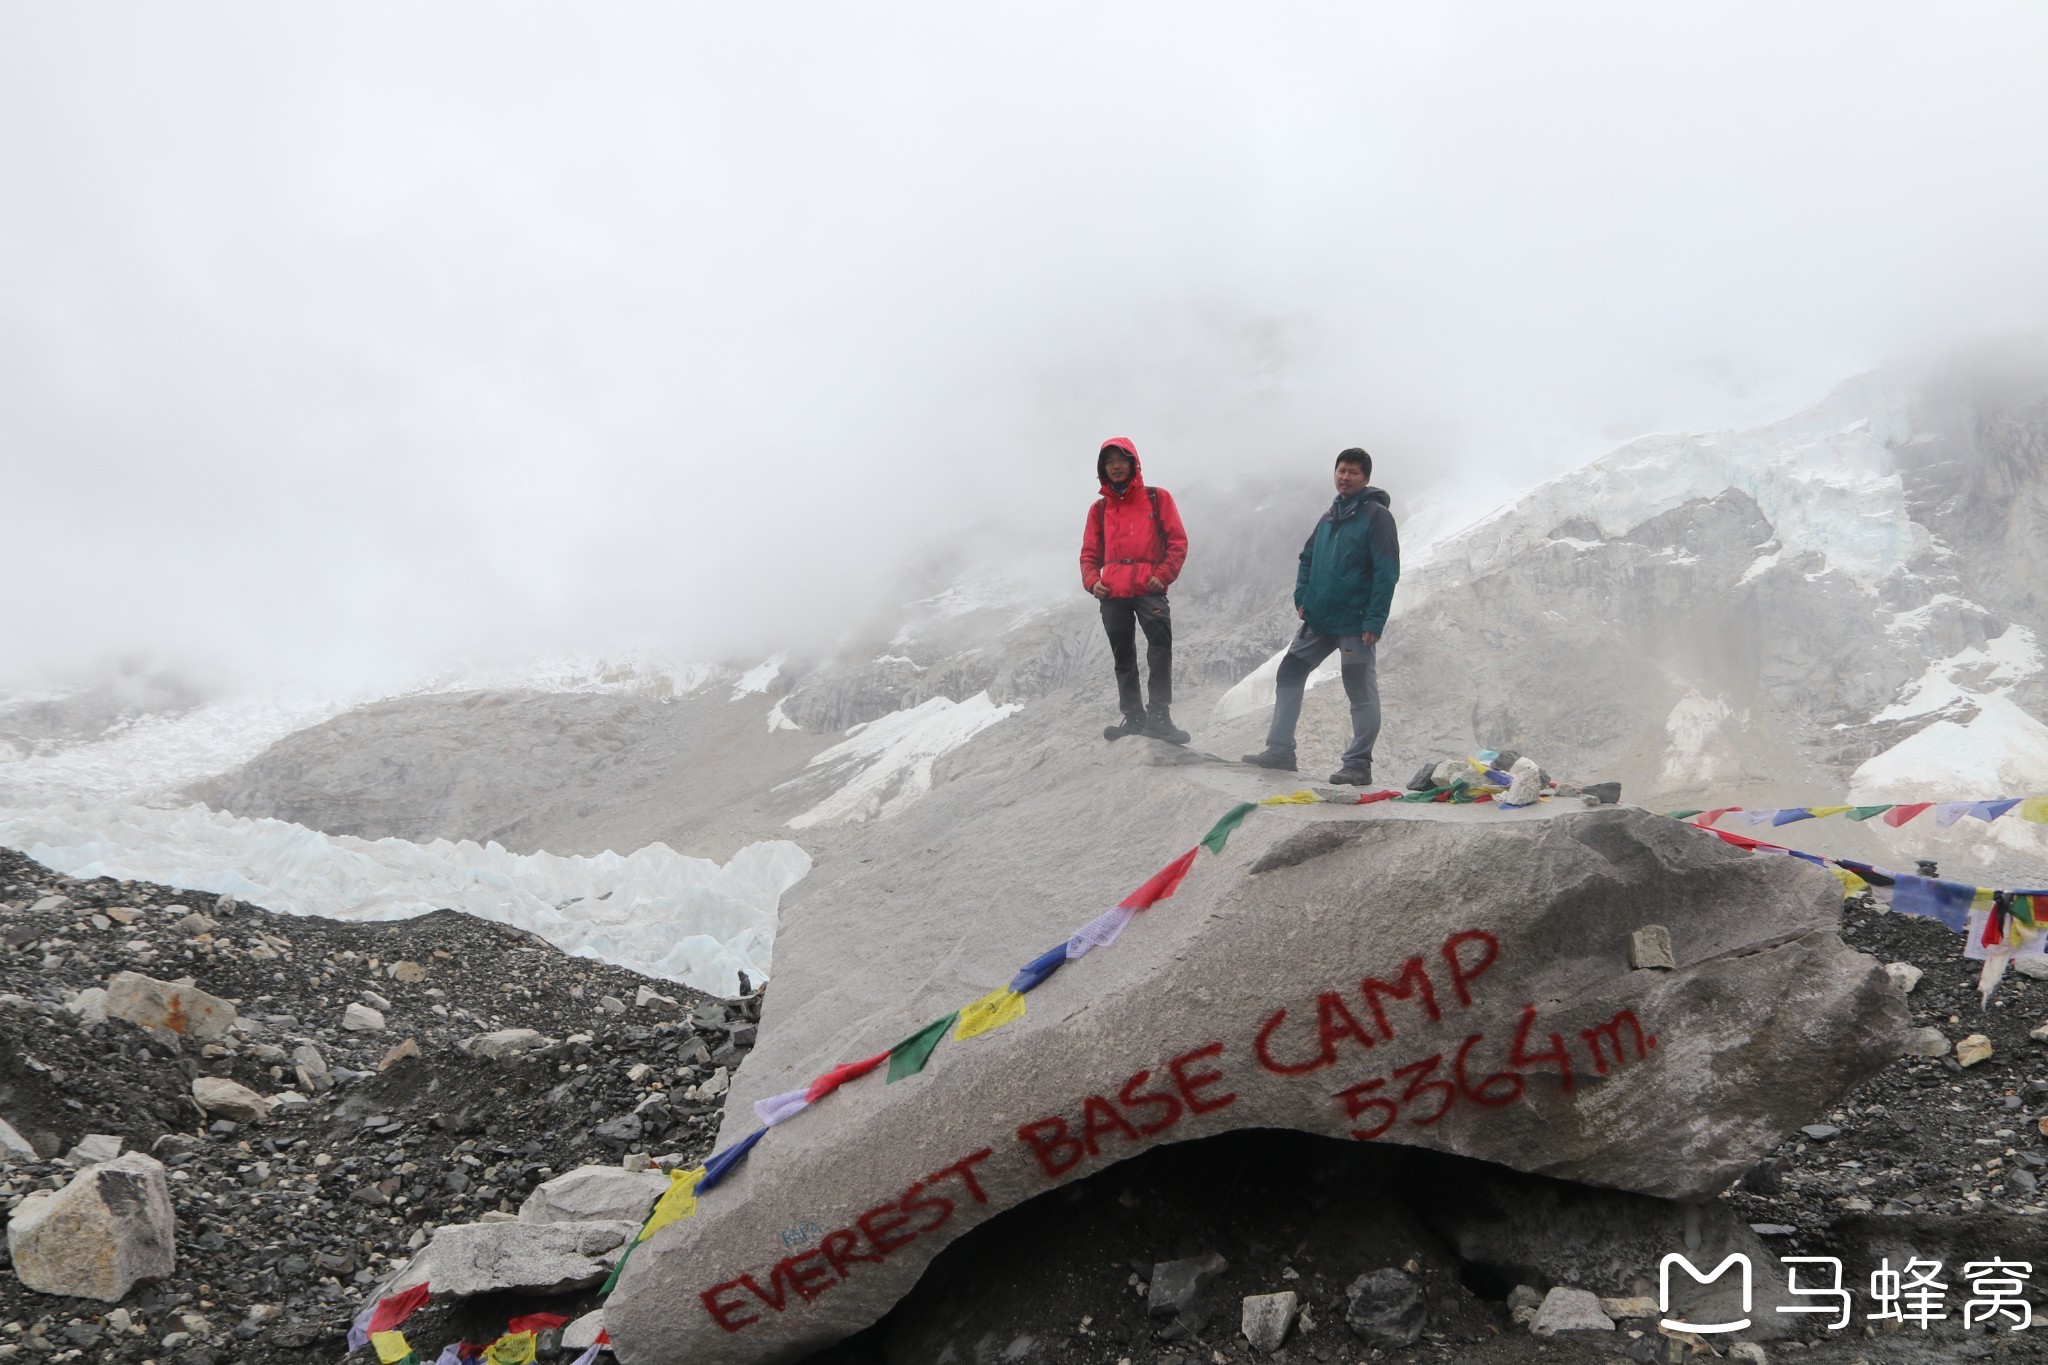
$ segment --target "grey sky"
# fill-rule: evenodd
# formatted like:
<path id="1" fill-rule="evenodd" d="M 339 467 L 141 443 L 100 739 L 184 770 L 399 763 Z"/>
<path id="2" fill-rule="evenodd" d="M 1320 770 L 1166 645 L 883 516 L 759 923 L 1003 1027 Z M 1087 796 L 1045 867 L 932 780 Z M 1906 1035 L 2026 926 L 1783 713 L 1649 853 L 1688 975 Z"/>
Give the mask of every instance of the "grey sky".
<path id="1" fill-rule="evenodd" d="M 357 680 L 476 658 L 643 644 L 698 658 L 815 646 L 921 543 L 989 515 L 1065 554 L 1078 529 L 1100 437 L 1128 433 L 1166 484 L 1322 469 L 1338 446 L 1367 444 L 1398 500 L 1455 494 L 1481 504 L 1647 430 L 1744 425 L 1802 405 L 1854 370 L 2047 323 L 2048 8 L 1854 4 L 1670 6 L 968 6 L 14 5 L 0 11 L 0 560 L 9 617 L 0 683 L 135 652 L 207 673 Z"/>

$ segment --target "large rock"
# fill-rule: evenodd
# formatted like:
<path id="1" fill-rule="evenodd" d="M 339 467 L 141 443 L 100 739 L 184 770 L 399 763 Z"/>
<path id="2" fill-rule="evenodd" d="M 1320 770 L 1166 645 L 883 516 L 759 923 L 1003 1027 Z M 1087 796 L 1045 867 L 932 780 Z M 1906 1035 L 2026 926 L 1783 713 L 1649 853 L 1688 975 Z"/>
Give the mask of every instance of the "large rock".
<path id="1" fill-rule="evenodd" d="M 122 1019 L 144 1029 L 163 1027 L 173 1033 L 211 1041 L 225 1036 L 236 1017 L 235 1005 L 193 987 L 160 981 L 135 972 L 126 971 L 115 974 L 108 982 L 103 1008 L 108 1017 Z"/>
<path id="2" fill-rule="evenodd" d="M 241 1123 L 257 1123 L 267 1118 L 270 1110 L 270 1101 L 260 1094 L 228 1078 L 201 1076 L 192 1081 L 193 1097 L 204 1112 Z"/>
<path id="3" fill-rule="evenodd" d="M 170 1275 L 175 1263 L 175 1222 L 164 1165 L 146 1154 L 131 1152 L 114 1160 L 85 1168 L 60 1191 L 32 1193 L 15 1209 L 8 1224 L 8 1247 L 15 1275 L 30 1289 L 49 1294 L 91 1298 L 110 1303 L 120 1301 L 134 1285 Z"/>
<path id="4" fill-rule="evenodd" d="M 32 1145 L 4 1119 L 0 1117 L 0 1163 L 15 1162 L 32 1162 L 40 1160 Z"/>
<path id="5" fill-rule="evenodd" d="M 653 1204 L 670 1185 L 669 1176 L 658 1170 L 629 1171 L 619 1167 L 594 1165 L 575 1169 L 537 1186 L 519 1208 L 519 1221 L 529 1223 L 612 1221 L 640 1224 L 647 1216 Z"/>
<path id="6" fill-rule="evenodd" d="M 434 1295 L 460 1297 L 509 1290 L 538 1294 L 553 1294 L 591 1287 L 605 1279 L 629 1239 L 638 1232 L 638 1222 L 574 1222 L 537 1224 L 509 1221 L 443 1226 L 394 1279 L 378 1291 L 379 1295 L 398 1293 L 419 1284 L 431 1284 Z"/>
<path id="7" fill-rule="evenodd" d="M 1262 1126 L 1435 1148 L 1518 1169 L 1679 1200 L 1706 1201 L 1895 1055 L 1905 1004 L 1877 963 L 1839 941 L 1840 884 L 1808 863 L 1743 854 L 1678 823 L 1626 807 L 1564 812 L 1385 806 L 1288 808 L 1248 820 L 1220 859 L 1205 854 L 1175 899 L 1149 912 L 1116 944 L 1069 965 L 1031 994 L 1028 1018 L 977 1039 L 943 1044 L 922 1076 L 896 1085 L 863 1079 L 770 1133 L 722 1185 L 636 1252 L 606 1313 L 624 1362 L 769 1360 L 798 1356 L 876 1320 L 953 1238 L 1020 1201 L 1161 1143 Z M 758 1048 L 727 1111 L 726 1144 L 754 1126 L 743 1101 L 799 1085 L 835 1062 L 884 1050 L 924 1021 L 994 986 L 1150 871 L 1140 865 L 1071 900 L 1041 895 L 1028 874 L 1068 876 L 1052 849 L 1091 846 L 1119 803 L 1118 778 L 1102 793 L 1062 792 L 1075 831 L 1000 855 L 963 851 L 961 872 L 932 859 L 892 882 L 900 923 L 863 914 L 886 900 L 844 904 L 807 951 L 796 920 L 777 943 L 778 978 Z M 1139 776 L 1177 801 L 1172 841 L 1103 840 L 1166 862 L 1257 778 L 1231 771 L 1177 783 L 1157 768 Z M 1650 920 L 1675 927 L 1676 971 L 1631 971 L 1630 938 Z M 987 874 L 1014 857 L 998 915 L 963 913 L 966 877 Z M 936 990 L 893 1005 L 908 955 L 945 964 Z M 926 842 L 967 804 L 966 797 L 892 837 Z M 1121 813 L 1144 828 L 1161 816 L 1159 797 L 1142 795 Z M 794 1251 L 780 1234 L 804 1226 L 826 1231 Z M 887 944 L 894 969 L 863 968 Z"/>

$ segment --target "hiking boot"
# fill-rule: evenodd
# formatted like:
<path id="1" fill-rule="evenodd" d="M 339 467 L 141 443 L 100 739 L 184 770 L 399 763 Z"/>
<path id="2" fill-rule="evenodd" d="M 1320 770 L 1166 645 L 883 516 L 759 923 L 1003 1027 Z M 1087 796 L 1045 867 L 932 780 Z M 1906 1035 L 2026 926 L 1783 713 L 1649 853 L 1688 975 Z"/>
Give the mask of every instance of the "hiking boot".
<path id="1" fill-rule="evenodd" d="M 1292 772 L 1297 770 L 1296 758 L 1292 751 L 1284 751 L 1268 748 L 1258 753 L 1244 755 L 1240 761 L 1251 766 L 1281 771 Z"/>
<path id="2" fill-rule="evenodd" d="M 1145 735 L 1176 745 L 1186 745 L 1191 738 L 1190 733 L 1175 727 L 1168 711 L 1162 708 L 1149 713 L 1144 722 L 1142 731 Z"/>
<path id="3" fill-rule="evenodd" d="M 1330 776 L 1328 780 L 1331 785 L 1349 785 L 1363 787 L 1371 785 L 1372 781 L 1370 770 L 1344 766 Z"/>
<path id="4" fill-rule="evenodd" d="M 1144 715 L 1125 715 L 1118 724 L 1104 727 L 1103 736 L 1105 740 L 1112 741 L 1128 736 L 1144 734 L 1147 729 L 1147 721 Z"/>

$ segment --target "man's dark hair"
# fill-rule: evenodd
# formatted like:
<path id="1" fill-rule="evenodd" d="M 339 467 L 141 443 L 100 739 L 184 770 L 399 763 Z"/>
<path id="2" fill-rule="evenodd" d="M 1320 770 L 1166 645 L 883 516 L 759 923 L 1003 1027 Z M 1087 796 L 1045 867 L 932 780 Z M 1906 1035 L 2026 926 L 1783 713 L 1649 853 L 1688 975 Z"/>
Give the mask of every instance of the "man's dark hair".
<path id="1" fill-rule="evenodd" d="M 1372 458 L 1363 448 L 1353 447 L 1342 450 L 1336 458 L 1335 464 L 1340 465 L 1348 463 L 1358 466 L 1365 478 L 1370 479 L 1372 470 Z"/>

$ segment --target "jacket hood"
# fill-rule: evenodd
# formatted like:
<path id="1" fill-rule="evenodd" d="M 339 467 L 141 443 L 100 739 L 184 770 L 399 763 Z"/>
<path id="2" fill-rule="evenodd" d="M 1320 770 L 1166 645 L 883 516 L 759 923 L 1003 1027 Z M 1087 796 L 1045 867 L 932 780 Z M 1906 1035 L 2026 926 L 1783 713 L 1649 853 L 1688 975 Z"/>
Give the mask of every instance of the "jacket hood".
<path id="1" fill-rule="evenodd" d="M 1385 491 L 1375 486 L 1368 485 L 1349 501 L 1342 494 L 1334 498 L 1329 515 L 1335 520 L 1345 520 L 1357 514 L 1368 501 L 1390 509 L 1390 497 Z"/>
<path id="2" fill-rule="evenodd" d="M 1129 438 L 1118 436 L 1104 441 L 1097 462 L 1097 476 L 1105 495 L 1110 494 L 1112 490 L 1105 473 L 1106 453 L 1112 448 L 1120 449 L 1129 457 L 1133 468 L 1132 478 L 1129 487 L 1143 486 L 1142 469 L 1133 441 Z"/>

